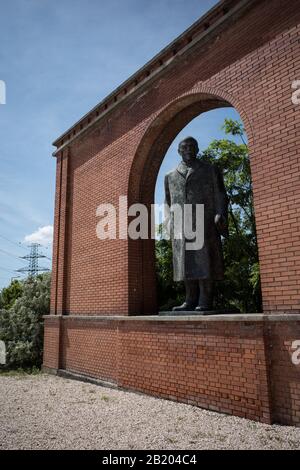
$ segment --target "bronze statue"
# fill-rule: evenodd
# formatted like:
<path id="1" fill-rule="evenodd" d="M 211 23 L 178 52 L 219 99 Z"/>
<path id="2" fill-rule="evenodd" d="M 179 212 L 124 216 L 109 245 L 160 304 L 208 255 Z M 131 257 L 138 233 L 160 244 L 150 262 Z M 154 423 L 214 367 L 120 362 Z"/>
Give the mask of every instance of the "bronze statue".
<path id="1" fill-rule="evenodd" d="M 199 150 L 197 141 L 191 136 L 179 142 L 178 153 L 182 157 L 182 161 L 177 168 L 165 176 L 165 199 L 166 207 L 172 210 L 172 206 L 178 204 L 184 212 L 184 204 L 190 204 L 194 206 L 198 204 L 204 204 L 204 243 L 202 249 L 188 250 L 186 246 L 187 241 L 183 233 L 180 238 L 174 238 L 174 218 L 170 217 L 170 231 L 173 253 L 173 272 L 175 281 L 185 281 L 186 299 L 182 305 L 174 307 L 173 311 L 207 311 L 213 309 L 214 281 L 223 280 L 224 270 L 221 236 L 228 236 L 228 218 L 227 213 L 228 201 L 221 171 L 217 166 L 201 160 L 197 157 Z M 195 226 L 195 210 L 192 216 L 192 225 Z"/>

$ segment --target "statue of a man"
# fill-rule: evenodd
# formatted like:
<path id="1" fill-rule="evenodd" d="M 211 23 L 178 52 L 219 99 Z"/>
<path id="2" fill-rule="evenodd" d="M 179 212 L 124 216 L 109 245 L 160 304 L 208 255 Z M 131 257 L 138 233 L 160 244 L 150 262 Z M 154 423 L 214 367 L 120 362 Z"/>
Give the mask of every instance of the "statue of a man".
<path id="1" fill-rule="evenodd" d="M 173 272 L 175 281 L 185 281 L 186 299 L 182 305 L 174 307 L 175 311 L 193 310 L 198 311 L 207 311 L 213 309 L 213 297 L 214 281 L 222 280 L 224 275 L 224 266 L 221 239 L 221 235 L 228 236 L 228 200 L 225 189 L 221 170 L 216 166 L 197 158 L 199 150 L 197 141 L 192 137 L 187 137 L 179 143 L 178 152 L 182 159 L 178 167 L 165 176 L 165 202 L 170 210 L 175 205 L 180 205 L 184 214 L 185 203 L 193 206 L 200 204 L 204 205 L 204 217 L 201 222 L 204 223 L 204 242 L 201 249 L 187 250 L 187 240 L 183 232 L 181 237 L 174 237 L 174 218 L 170 218 L 170 230 L 173 253 Z M 195 226 L 197 220 L 194 209 L 192 215 L 192 224 L 197 233 L 200 227 Z"/>

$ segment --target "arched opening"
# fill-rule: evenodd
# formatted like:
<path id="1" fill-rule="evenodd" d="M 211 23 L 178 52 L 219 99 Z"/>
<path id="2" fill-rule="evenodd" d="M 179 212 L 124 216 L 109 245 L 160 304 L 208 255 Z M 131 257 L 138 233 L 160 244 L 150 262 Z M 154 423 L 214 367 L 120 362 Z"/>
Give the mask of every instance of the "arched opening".
<path id="1" fill-rule="evenodd" d="M 203 93 L 194 93 L 180 98 L 159 113 L 151 123 L 143 137 L 137 150 L 131 170 L 128 193 L 128 204 L 139 202 L 147 205 L 149 214 L 151 213 L 150 206 L 155 202 L 155 187 L 160 168 L 168 150 L 175 138 L 184 132 L 185 127 L 197 117 L 209 111 L 221 108 L 234 108 L 233 99 L 228 100 L 227 96 L 223 97 L 219 94 Z M 150 238 L 146 240 L 129 240 L 129 314 L 152 314 L 157 312 L 158 306 L 155 264 L 155 240 Z M 251 149 L 252 137 L 251 128 L 246 117 L 243 112 L 238 110 L 246 130 L 249 148 Z M 178 160 L 174 160 L 174 169 L 177 165 Z"/>
<path id="2" fill-rule="evenodd" d="M 240 116 L 234 108 L 219 108 L 202 114 L 191 121 L 175 138 L 165 155 L 157 177 L 155 195 L 155 205 L 162 207 L 165 195 L 164 184 L 165 175 L 177 168 L 182 160 L 178 152 L 178 143 L 187 136 L 192 136 L 197 139 L 199 147 L 198 159 L 218 166 L 222 171 L 229 201 L 228 208 L 229 236 L 221 240 L 225 268 L 223 282 L 214 282 L 214 308 L 227 311 L 246 312 L 261 312 L 261 295 L 255 217 L 253 207 L 252 185 L 247 137 Z M 162 212 L 159 212 L 155 219 L 161 230 L 155 243 L 157 289 L 159 311 L 170 311 L 174 306 L 183 304 L 185 297 L 184 282 L 174 282 L 172 264 L 173 257 L 171 241 L 163 238 Z"/>

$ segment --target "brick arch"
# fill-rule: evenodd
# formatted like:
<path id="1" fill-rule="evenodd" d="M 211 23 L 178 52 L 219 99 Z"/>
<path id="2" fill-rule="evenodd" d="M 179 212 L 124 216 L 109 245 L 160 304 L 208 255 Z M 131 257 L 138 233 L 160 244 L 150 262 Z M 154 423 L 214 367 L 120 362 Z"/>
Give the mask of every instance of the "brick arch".
<path id="1" fill-rule="evenodd" d="M 248 138 L 250 150 L 253 142 L 252 126 L 243 108 L 239 105 L 238 100 L 221 90 L 208 87 L 198 87 L 189 92 L 184 94 L 166 106 L 155 115 L 141 138 L 133 159 L 129 177 L 128 192 L 128 205 L 138 202 L 147 205 L 149 214 L 151 206 L 154 201 L 154 192 L 159 169 L 169 147 L 176 136 L 186 125 L 196 117 L 205 112 L 222 107 L 234 107 L 239 113 L 244 124 Z M 128 259 L 128 284 L 129 314 L 145 314 L 157 312 L 155 269 L 155 250 L 154 241 L 149 236 L 149 240 L 129 240 Z"/>

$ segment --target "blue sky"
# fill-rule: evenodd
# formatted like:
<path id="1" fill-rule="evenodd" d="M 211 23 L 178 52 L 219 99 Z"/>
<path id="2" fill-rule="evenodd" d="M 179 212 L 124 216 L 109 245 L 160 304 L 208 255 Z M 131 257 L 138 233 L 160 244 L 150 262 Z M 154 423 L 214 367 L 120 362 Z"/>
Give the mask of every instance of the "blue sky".
<path id="1" fill-rule="evenodd" d="M 27 264 L 18 258 L 28 251 L 24 239 L 46 241 L 50 239 L 53 214 L 55 179 L 55 160 L 52 156 L 52 141 L 176 37 L 180 34 L 217 2 L 213 0 L 152 0 L 9 0 L 1 3 L 0 56 L 0 80 L 5 80 L 7 92 L 6 105 L 0 105 L 0 289 L 17 273 L 13 271 Z M 221 136 L 220 127 L 225 116 L 237 117 L 236 111 L 225 109 L 211 112 L 194 120 L 182 134 L 191 134 L 199 139 L 201 148 L 205 147 L 211 139 Z M 156 191 L 158 203 L 162 198 L 162 175 L 178 164 L 176 145 L 171 147 L 161 168 Z M 51 246 L 42 249 L 47 256 L 51 256 Z M 46 259 L 43 264 L 49 266 L 50 262 Z M 37 235 L 30 236 L 42 228 Z"/>

